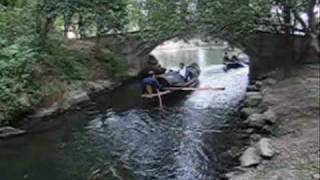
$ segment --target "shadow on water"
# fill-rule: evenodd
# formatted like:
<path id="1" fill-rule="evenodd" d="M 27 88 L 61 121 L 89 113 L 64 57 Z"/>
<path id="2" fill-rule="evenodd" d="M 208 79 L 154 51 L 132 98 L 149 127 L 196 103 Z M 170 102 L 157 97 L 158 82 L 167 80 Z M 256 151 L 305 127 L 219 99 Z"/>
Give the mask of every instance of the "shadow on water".
<path id="1" fill-rule="evenodd" d="M 24 179 L 41 180 L 106 179 L 119 179 L 127 180 L 134 179 L 145 180 L 154 179 L 205 180 L 218 179 L 225 169 L 234 164 L 233 159 L 227 154 L 235 147 L 241 147 L 241 141 L 234 129 L 238 121 L 237 112 L 239 102 L 243 99 L 248 80 L 248 68 L 230 71 L 224 74 L 220 60 L 223 52 L 219 50 L 195 50 L 190 52 L 190 56 L 181 56 L 175 52 L 159 52 L 155 54 L 168 68 L 175 68 L 179 61 L 190 62 L 196 59 L 199 63 L 203 72 L 200 78 L 200 86 L 226 87 L 226 91 L 196 91 L 186 95 L 165 100 L 165 109 L 161 111 L 157 107 L 143 102 L 140 97 L 140 84 L 136 80 L 120 87 L 111 93 L 94 98 L 94 102 L 85 109 L 78 112 L 67 113 L 58 118 L 66 122 L 61 128 L 46 133 L 31 135 L 0 143 L 0 180 L 17 180 Z M 170 63 L 171 58 L 177 60 Z"/>

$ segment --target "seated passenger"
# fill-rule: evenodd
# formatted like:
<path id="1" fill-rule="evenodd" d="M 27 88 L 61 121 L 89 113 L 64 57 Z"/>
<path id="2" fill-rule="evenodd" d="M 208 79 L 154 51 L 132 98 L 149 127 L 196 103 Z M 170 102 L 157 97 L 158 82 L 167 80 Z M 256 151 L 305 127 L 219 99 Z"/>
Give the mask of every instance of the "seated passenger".
<path id="1" fill-rule="evenodd" d="M 188 66 L 184 66 L 186 65 L 184 63 L 180 63 L 179 66 L 179 70 L 178 72 L 184 80 L 186 82 L 193 79 L 195 74 L 197 74 L 197 72 L 194 72 L 200 69 L 198 64 L 197 63 L 193 63 Z"/>
<path id="2" fill-rule="evenodd" d="M 186 74 L 185 81 L 191 81 L 189 80 L 193 79 L 193 74 L 187 67 Z"/>
<path id="3" fill-rule="evenodd" d="M 234 63 L 239 62 L 239 59 L 234 55 L 233 57 L 232 55 L 231 61 Z"/>
<path id="4" fill-rule="evenodd" d="M 230 62 L 230 58 L 229 57 L 228 52 L 225 52 L 223 59 L 223 63 L 226 64 Z"/>
<path id="5" fill-rule="evenodd" d="M 185 79 L 186 77 L 186 68 L 184 63 L 180 63 L 179 66 L 179 70 L 178 71 L 181 76 Z"/>

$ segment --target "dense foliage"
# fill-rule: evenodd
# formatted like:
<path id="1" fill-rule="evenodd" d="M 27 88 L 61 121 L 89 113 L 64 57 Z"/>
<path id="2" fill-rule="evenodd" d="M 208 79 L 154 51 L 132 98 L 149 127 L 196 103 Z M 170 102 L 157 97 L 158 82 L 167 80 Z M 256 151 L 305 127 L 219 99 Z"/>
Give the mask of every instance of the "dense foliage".
<path id="1" fill-rule="evenodd" d="M 275 33 L 292 34 L 300 33 L 307 36 L 312 35 L 319 38 L 320 20 L 320 2 L 316 0 L 239 0 L 235 1 L 225 0 L 206 1 L 200 0 L 164 0 L 156 1 L 150 0 L 146 1 L 132 0 L 131 4 L 132 10 L 130 11 L 134 20 L 130 21 L 135 23 L 134 28 L 146 32 L 141 36 L 156 39 L 164 39 L 172 37 L 184 37 L 198 35 L 204 36 L 206 38 L 215 37 L 219 37 L 239 45 L 246 43 L 246 39 L 249 35 L 258 30 L 266 31 Z M 315 42 L 315 48 L 319 53 L 319 40 Z M 305 15 L 309 18 L 304 19 Z M 313 12 L 317 9 L 317 13 Z"/>
<path id="2" fill-rule="evenodd" d="M 37 99 L 28 100 L 30 96 L 36 97 L 37 91 L 35 86 L 32 82 L 32 78 L 33 64 L 35 64 L 37 60 L 38 52 L 35 44 L 36 36 L 33 22 L 29 18 L 32 12 L 27 9 L 19 9 L 26 4 L 17 1 L 17 4 L 13 4 L 12 1 L 8 1 L 3 4 L 7 6 L 0 6 L 0 60 L 0 122 L 4 120 L 8 114 L 18 111 L 22 111 Z"/>
<path id="3" fill-rule="evenodd" d="M 7 123 L 7 120 L 20 113 L 30 110 L 31 107 L 41 101 L 42 97 L 47 96 L 56 91 L 58 84 L 47 81 L 53 78 L 67 85 L 77 81 L 94 79 L 94 69 L 104 71 L 110 76 L 114 76 L 126 70 L 126 65 L 122 57 L 111 52 L 105 53 L 101 53 L 98 59 L 88 53 L 70 49 L 64 39 L 65 32 L 64 27 L 68 30 L 72 29 L 76 20 L 81 15 L 84 36 L 91 35 L 96 35 L 119 30 L 123 28 L 122 24 L 126 11 L 120 8 L 127 6 L 120 1 L 94 1 L 88 4 L 87 1 L 83 1 L 39 0 L 35 1 L 31 0 L 13 1 L 1 0 L 0 3 L 0 124 Z M 112 15 L 105 13 L 110 12 Z"/>

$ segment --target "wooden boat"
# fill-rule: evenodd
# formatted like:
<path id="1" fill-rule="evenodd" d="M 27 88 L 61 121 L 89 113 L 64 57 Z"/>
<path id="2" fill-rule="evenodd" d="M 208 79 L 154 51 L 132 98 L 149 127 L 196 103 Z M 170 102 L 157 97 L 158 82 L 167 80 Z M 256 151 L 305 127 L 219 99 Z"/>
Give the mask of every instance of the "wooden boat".
<path id="1" fill-rule="evenodd" d="M 238 62 L 229 62 L 231 63 L 227 62 L 229 63 L 225 63 L 224 71 L 229 71 L 231 69 L 236 69 L 244 67 L 244 65 L 242 63 Z"/>
<path id="2" fill-rule="evenodd" d="M 188 66 L 186 71 L 190 73 L 192 78 L 191 78 L 187 81 L 178 73 L 180 72 L 173 71 L 157 76 L 157 79 L 160 84 L 163 88 L 162 89 L 164 90 L 157 94 L 154 90 L 153 93 L 145 93 L 140 97 L 147 99 L 151 99 L 158 98 L 159 94 L 161 96 L 166 96 L 173 93 L 181 91 L 184 88 L 193 88 L 198 86 L 199 84 L 199 76 L 201 72 L 200 68 L 199 67 L 196 63 L 194 63 L 189 66 Z"/>
<path id="3" fill-rule="evenodd" d="M 224 68 L 223 68 L 225 72 L 229 71 L 231 69 L 236 69 L 241 68 L 246 66 L 244 65 L 249 63 L 249 56 L 248 56 L 244 54 L 240 54 L 236 56 L 232 56 L 232 57 L 230 60 L 228 57 L 224 57 Z"/>

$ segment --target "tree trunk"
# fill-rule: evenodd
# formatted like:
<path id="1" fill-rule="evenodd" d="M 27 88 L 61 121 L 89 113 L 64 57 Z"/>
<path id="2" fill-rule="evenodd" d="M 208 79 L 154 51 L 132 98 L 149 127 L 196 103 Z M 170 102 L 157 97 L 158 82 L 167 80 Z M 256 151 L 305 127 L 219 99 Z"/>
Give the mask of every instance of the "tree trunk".
<path id="1" fill-rule="evenodd" d="M 310 47 L 314 50 L 318 57 L 320 54 L 319 36 L 320 34 L 319 29 L 317 29 L 317 24 L 315 15 L 314 10 L 314 8 L 316 4 L 316 0 L 310 0 L 308 6 L 307 10 L 308 20 L 309 30 L 308 34 L 310 41 L 309 39 L 310 45 Z"/>
<path id="2" fill-rule="evenodd" d="M 310 33 L 309 36 L 310 42 L 309 42 L 312 49 L 314 50 L 318 57 L 320 57 L 320 51 L 319 38 L 319 34 L 314 33 Z"/>
<path id="3" fill-rule="evenodd" d="M 309 55 L 315 53 L 319 58 L 320 56 L 320 44 L 319 39 L 320 31 L 317 27 L 316 16 L 315 18 L 314 8 L 317 2 L 317 0 L 309 0 L 309 3 L 307 8 L 305 11 L 308 17 L 308 23 L 305 22 L 301 17 L 298 12 L 294 9 L 293 12 L 295 18 L 302 26 L 307 38 L 307 46 L 306 51 L 308 52 L 303 52 L 304 55 Z"/>
<path id="4" fill-rule="evenodd" d="M 64 22 L 64 37 L 67 38 L 68 37 L 69 27 L 69 21 L 67 17 L 65 17 Z"/>
<path id="5" fill-rule="evenodd" d="M 316 0 L 309 0 L 308 8 L 307 9 L 307 13 L 306 11 L 308 18 L 308 24 L 311 32 L 312 30 L 312 32 L 316 31 L 316 23 L 314 11 L 314 8 L 316 4 Z"/>
<path id="6" fill-rule="evenodd" d="M 286 34 L 291 34 L 291 27 L 290 29 L 291 25 L 291 7 L 287 4 L 289 3 L 285 3 L 283 7 L 284 8 L 283 12 L 284 24 L 285 22 L 284 30 Z"/>
<path id="7" fill-rule="evenodd" d="M 99 56 L 101 52 L 100 42 L 102 34 L 101 34 L 103 26 L 101 22 L 102 20 L 101 21 L 101 16 L 99 12 L 97 12 L 96 15 L 96 44 L 95 48 L 96 52 L 96 56 Z"/>
<path id="8" fill-rule="evenodd" d="M 79 19 L 78 23 L 79 29 L 80 39 L 82 39 L 86 37 L 85 31 L 84 27 L 85 29 L 83 18 L 84 17 L 80 14 L 82 13 L 79 13 Z"/>
<path id="9" fill-rule="evenodd" d="M 51 31 L 53 26 L 55 25 L 53 25 L 54 21 L 54 18 L 48 18 L 48 17 L 44 19 L 43 20 L 41 27 L 42 27 L 40 33 L 40 44 L 42 48 L 46 49 L 47 47 L 47 41 L 49 32 Z"/>
<path id="10" fill-rule="evenodd" d="M 67 39 L 68 34 L 68 30 L 70 22 L 71 17 L 70 19 L 70 17 L 69 0 L 64 0 L 64 14 L 63 12 L 64 20 L 64 37 L 66 37 Z"/>

